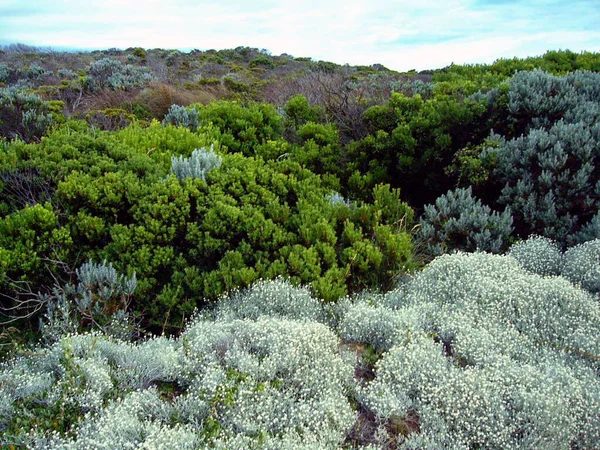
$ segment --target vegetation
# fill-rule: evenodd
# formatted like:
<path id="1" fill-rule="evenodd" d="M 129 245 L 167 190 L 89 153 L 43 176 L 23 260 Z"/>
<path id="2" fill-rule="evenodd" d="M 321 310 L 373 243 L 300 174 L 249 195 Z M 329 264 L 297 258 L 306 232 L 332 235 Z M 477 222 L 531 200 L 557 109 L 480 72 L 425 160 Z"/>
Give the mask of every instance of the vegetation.
<path id="1" fill-rule="evenodd" d="M 140 49 L 66 53 L 14 44 L 0 50 L 0 445 L 4 448 L 160 448 L 297 449 L 307 448 L 455 449 L 599 448 L 600 436 L 600 54 L 551 51 L 540 57 L 401 74 L 379 65 L 352 67 L 244 47 L 219 51 Z"/>

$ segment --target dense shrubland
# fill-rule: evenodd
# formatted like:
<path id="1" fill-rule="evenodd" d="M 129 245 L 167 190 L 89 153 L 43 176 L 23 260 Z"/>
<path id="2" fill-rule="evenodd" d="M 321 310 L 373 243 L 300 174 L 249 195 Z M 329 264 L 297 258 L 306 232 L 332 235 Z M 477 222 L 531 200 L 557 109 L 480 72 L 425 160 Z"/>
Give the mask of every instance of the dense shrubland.
<path id="1" fill-rule="evenodd" d="M 241 47 L 224 51 L 113 50 L 69 54 L 14 44 L 0 51 L 0 341 L 4 362 L 0 367 L 0 443 L 9 448 L 172 448 L 175 441 L 182 448 L 465 448 L 597 448 L 600 444 L 600 212 L 600 55 L 593 53 L 549 52 L 539 58 L 500 60 L 491 65 L 453 66 L 430 72 L 398 74 L 380 65 L 351 67 Z"/>

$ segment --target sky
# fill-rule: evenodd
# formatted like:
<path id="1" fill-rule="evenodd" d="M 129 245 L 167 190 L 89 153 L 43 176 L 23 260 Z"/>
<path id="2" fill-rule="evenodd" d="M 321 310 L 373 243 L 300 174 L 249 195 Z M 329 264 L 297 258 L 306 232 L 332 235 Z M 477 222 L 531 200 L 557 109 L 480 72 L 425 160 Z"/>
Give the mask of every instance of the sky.
<path id="1" fill-rule="evenodd" d="M 456 63 L 490 63 L 497 59 L 540 55 L 549 50 L 600 51 L 600 0 L 310 0 L 306 1 L 246 0 L 195 1 L 191 0 L 77 0 L 0 0 L 0 44 L 19 43 L 57 49 L 97 49 L 138 47 L 189 50 L 223 49 L 244 46 L 266 49 L 276 56 L 283 53 L 343 64 L 362 65 L 380 64 L 399 71 L 433 69 Z"/>

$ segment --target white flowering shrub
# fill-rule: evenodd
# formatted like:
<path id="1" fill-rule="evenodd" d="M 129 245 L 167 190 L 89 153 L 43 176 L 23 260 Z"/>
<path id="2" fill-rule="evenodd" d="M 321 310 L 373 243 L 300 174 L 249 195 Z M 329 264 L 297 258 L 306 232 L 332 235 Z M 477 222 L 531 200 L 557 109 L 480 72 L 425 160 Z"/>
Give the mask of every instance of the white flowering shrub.
<path id="1" fill-rule="evenodd" d="M 528 271 L 546 276 L 553 275 L 560 275 L 580 287 L 593 294 L 600 294 L 600 239 L 593 240 L 568 248 L 563 254 L 556 243 L 545 237 L 534 236 L 525 241 L 520 242 L 512 246 L 508 254 L 517 260 Z"/>
<path id="2" fill-rule="evenodd" d="M 188 374 L 180 383 L 190 386 L 190 392 L 203 392 L 201 399 L 210 405 L 209 415 L 203 422 L 216 422 L 223 439 L 236 439 L 237 435 L 249 436 L 284 437 L 298 443 L 320 445 L 335 449 L 344 439 L 346 431 L 353 423 L 355 415 L 346 397 L 352 375 L 352 364 L 344 359 L 338 348 L 338 340 L 334 333 L 323 324 L 265 317 L 256 320 L 204 321 L 193 322 L 181 338 L 185 354 L 184 373 Z"/>
<path id="3" fill-rule="evenodd" d="M 417 307 L 416 322 L 407 320 L 396 333 L 400 337 L 378 364 L 374 381 L 359 390 L 360 402 L 375 413 L 381 423 L 400 424 L 395 439 L 405 448 L 596 448 L 600 443 L 600 382 L 597 371 L 600 352 L 600 308 L 594 297 L 560 277 L 542 277 L 526 271 L 513 257 L 484 254 L 458 254 L 439 257 L 409 283 L 397 304 L 409 311 Z M 408 426 L 408 418 L 418 416 L 420 433 Z"/>
<path id="4" fill-rule="evenodd" d="M 524 241 L 519 242 L 510 247 L 508 254 L 519 261 L 524 268 L 530 272 L 545 276 L 558 275 L 562 272 L 563 258 L 562 252 L 554 241 L 548 238 L 540 236 L 533 236 Z"/>
<path id="5" fill-rule="evenodd" d="M 203 149 L 195 149 L 190 157 L 186 158 L 182 156 L 173 155 L 172 160 L 171 173 L 173 174 L 181 181 L 187 178 L 199 178 L 206 182 L 206 173 L 212 169 L 221 167 L 222 161 L 222 157 L 214 152 L 212 144 L 210 150 Z"/>
<path id="6" fill-rule="evenodd" d="M 437 199 L 434 205 L 426 205 L 423 215 L 420 220 L 421 227 L 418 235 L 426 244 L 428 250 L 433 256 L 438 256 L 446 252 L 459 250 L 468 251 L 487 251 L 498 253 L 506 246 L 509 237 L 513 230 L 511 213 L 508 207 L 502 214 L 493 211 L 479 200 L 473 197 L 471 187 L 450 191 Z"/>
<path id="7" fill-rule="evenodd" d="M 287 280 L 279 278 L 271 281 L 258 281 L 246 290 L 235 292 L 221 299 L 215 310 L 216 317 L 221 320 L 244 319 L 257 319 L 262 316 L 277 317 L 301 321 L 323 321 L 323 309 L 321 300 L 315 298 L 307 287 L 295 287 Z"/>
<path id="8" fill-rule="evenodd" d="M 337 336 L 326 326 L 321 323 L 262 317 L 257 320 L 194 320 L 178 340 L 158 338 L 136 344 L 125 342 L 97 333 L 66 336 L 56 343 L 28 357 L 20 357 L 0 369 L 0 425 L 5 431 L 0 438 L 0 446 L 17 443 L 35 448 L 81 449 L 90 448 L 171 448 L 176 441 L 178 448 L 339 448 L 356 416 L 348 399 L 353 368 L 353 358 L 339 349 Z M 58 414 L 62 421 L 57 429 L 54 419 Z"/>
<path id="9" fill-rule="evenodd" d="M 423 312 L 416 309 L 402 308 L 394 310 L 382 305 L 370 305 L 364 301 L 356 303 L 346 311 L 338 326 L 339 335 L 345 341 L 366 344 L 379 351 L 386 351 L 405 340 L 416 323 L 419 323 L 419 318 L 414 316 Z"/>
<path id="10" fill-rule="evenodd" d="M 600 239 L 596 239 L 567 249 L 564 254 L 564 266 L 562 271 L 562 275 L 574 283 L 593 293 L 600 293 Z"/>
<path id="11" fill-rule="evenodd" d="M 536 237 L 515 247 L 506 257 L 482 253 L 443 255 L 393 291 L 383 294 L 366 293 L 325 308 L 304 288 L 292 287 L 286 280 L 261 281 L 248 290 L 232 293 L 211 313 L 198 313 L 179 338 L 158 337 L 133 344 L 99 332 L 64 335 L 57 342 L 0 364 L 0 446 L 47 449 L 128 448 L 151 449 L 187 448 L 250 449 L 330 449 L 351 448 L 451 449 L 587 449 L 600 448 L 600 306 L 596 296 L 581 288 L 595 278 L 599 252 L 597 240 L 571 249 L 563 255 L 557 249 L 550 259 L 534 259 L 546 249 L 555 249 L 551 241 Z M 563 257 L 560 274 L 571 274 L 572 282 L 557 274 L 555 260 Z"/>

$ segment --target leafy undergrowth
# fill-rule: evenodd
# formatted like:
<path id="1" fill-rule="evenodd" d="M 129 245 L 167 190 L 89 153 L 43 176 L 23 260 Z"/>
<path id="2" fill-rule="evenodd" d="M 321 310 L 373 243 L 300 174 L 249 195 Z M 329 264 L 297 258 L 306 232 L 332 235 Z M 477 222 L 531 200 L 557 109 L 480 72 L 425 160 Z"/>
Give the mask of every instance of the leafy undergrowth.
<path id="1" fill-rule="evenodd" d="M 529 254 L 521 247 L 514 251 L 515 257 L 478 253 L 441 256 L 393 291 L 383 294 L 363 294 L 328 304 L 314 297 L 308 289 L 295 287 L 283 279 L 260 281 L 250 288 L 222 298 L 215 309 L 196 314 L 178 338 L 157 337 L 130 343 L 98 332 L 68 335 L 3 363 L 0 373 L 0 442 L 7 448 L 71 449 L 98 448 L 336 449 L 340 448 L 403 449 L 452 449 L 599 448 L 600 440 L 600 302 L 588 282 L 556 275 L 539 275 L 546 262 L 533 259 L 537 246 L 529 244 Z M 585 251 L 556 258 L 587 258 Z"/>

